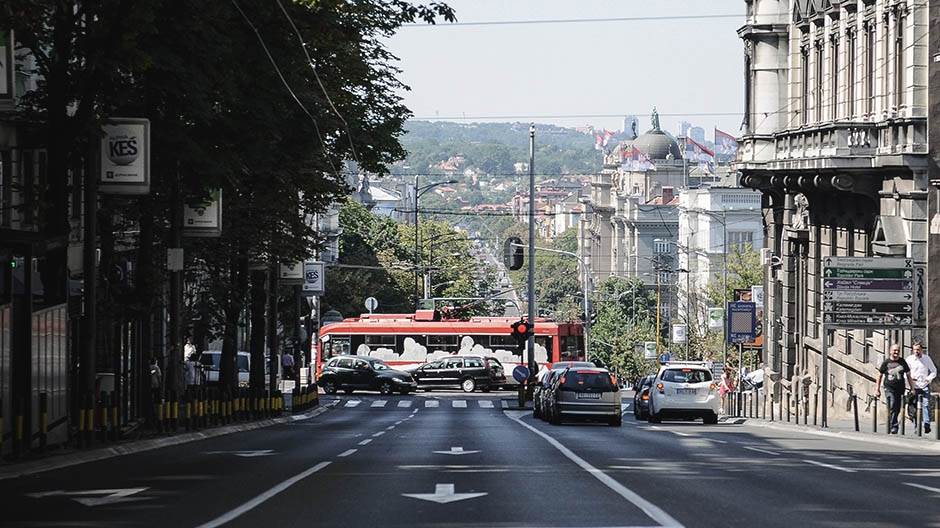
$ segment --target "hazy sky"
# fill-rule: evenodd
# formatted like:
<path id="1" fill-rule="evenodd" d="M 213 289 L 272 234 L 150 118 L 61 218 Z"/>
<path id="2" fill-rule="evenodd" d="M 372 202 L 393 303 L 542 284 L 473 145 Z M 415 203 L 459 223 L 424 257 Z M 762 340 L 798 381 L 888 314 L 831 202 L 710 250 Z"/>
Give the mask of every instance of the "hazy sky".
<path id="1" fill-rule="evenodd" d="M 741 120 L 743 85 L 743 46 L 735 31 L 744 23 L 745 2 L 738 0 L 444 0 L 456 10 L 459 22 L 693 15 L 737 14 L 741 17 L 691 20 L 631 21 L 516 25 L 405 27 L 388 42 L 391 49 L 401 60 L 402 80 L 413 89 L 403 96 L 417 118 L 500 116 L 526 116 L 495 121 L 537 121 L 569 126 L 591 125 L 620 130 L 623 115 L 632 114 L 639 116 L 641 133 L 650 127 L 649 112 L 656 105 L 663 127 L 674 133 L 677 121 L 686 120 L 705 128 L 709 141 L 713 125 L 737 136 Z M 545 118 L 540 116 L 614 114 L 620 117 Z M 691 116 L 695 113 L 733 113 L 720 116 Z"/>

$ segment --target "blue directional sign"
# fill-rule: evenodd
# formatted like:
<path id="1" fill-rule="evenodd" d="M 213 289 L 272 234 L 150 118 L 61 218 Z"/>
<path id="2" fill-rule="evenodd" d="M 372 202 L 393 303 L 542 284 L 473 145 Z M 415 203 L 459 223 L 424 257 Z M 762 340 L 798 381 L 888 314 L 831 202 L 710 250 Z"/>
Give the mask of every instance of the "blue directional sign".
<path id="1" fill-rule="evenodd" d="M 666 363 L 670 361 L 671 360 L 671 356 L 668 352 L 660 355 L 659 358 L 660 363 Z"/>
<path id="2" fill-rule="evenodd" d="M 728 302 L 727 307 L 728 318 L 727 325 L 727 339 L 729 343 L 744 343 L 753 341 L 756 336 L 757 321 L 756 320 L 756 303 L 752 302 Z"/>
<path id="3" fill-rule="evenodd" d="M 522 383 L 528 379 L 530 372 L 527 366 L 522 365 L 518 365 L 513 369 L 512 376 L 517 382 Z"/>

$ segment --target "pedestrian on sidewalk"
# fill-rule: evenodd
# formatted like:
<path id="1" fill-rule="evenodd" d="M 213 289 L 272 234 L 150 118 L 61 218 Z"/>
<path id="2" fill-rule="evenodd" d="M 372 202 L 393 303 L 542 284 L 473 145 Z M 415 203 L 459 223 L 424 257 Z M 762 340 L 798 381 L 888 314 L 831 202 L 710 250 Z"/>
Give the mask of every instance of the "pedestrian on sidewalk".
<path id="1" fill-rule="evenodd" d="M 719 393 L 721 400 L 721 409 L 724 413 L 725 405 L 726 395 L 734 392 L 735 388 L 733 377 L 733 372 L 730 367 L 726 367 L 721 377 L 719 388 Z"/>
<path id="2" fill-rule="evenodd" d="M 930 384 L 937 376 L 937 369 L 933 361 L 925 352 L 921 342 L 915 341 L 912 347 L 912 353 L 906 359 L 910 369 L 910 376 L 913 381 L 914 396 L 916 405 L 922 409 L 922 416 L 923 430 L 925 434 L 931 432 L 930 401 Z"/>
<path id="3" fill-rule="evenodd" d="M 150 422 L 154 428 L 158 427 L 159 418 L 157 415 L 157 408 L 162 402 L 162 384 L 163 380 L 162 371 L 159 365 L 158 358 L 155 356 L 151 358 L 149 371 L 150 375 L 150 392 L 151 396 L 150 415 Z"/>
<path id="4" fill-rule="evenodd" d="M 907 362 L 901 356 L 900 345 L 895 343 L 890 346 L 888 358 L 884 360 L 879 369 L 879 375 L 876 384 L 876 397 L 880 397 L 882 385 L 884 387 L 889 408 L 889 434 L 897 434 L 899 426 L 898 420 L 900 415 L 905 388 L 905 377 L 911 388 L 915 386 L 910 374 L 910 368 Z"/>
<path id="5" fill-rule="evenodd" d="M 294 380 L 294 367 L 295 363 L 294 359 L 293 354 L 289 353 L 283 353 L 282 356 L 282 362 L 283 376 L 285 380 L 289 379 Z"/>

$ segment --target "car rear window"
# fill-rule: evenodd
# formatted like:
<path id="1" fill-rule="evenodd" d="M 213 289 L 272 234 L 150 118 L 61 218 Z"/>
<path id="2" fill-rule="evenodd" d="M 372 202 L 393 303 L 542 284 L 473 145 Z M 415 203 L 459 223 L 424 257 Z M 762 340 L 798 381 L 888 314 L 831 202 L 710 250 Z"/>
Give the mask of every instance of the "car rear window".
<path id="1" fill-rule="evenodd" d="M 583 391 L 583 390 L 600 391 L 612 391 L 617 389 L 612 382 L 610 375 L 606 372 L 592 371 L 573 371 L 569 370 L 564 376 L 564 387 L 568 389 Z"/>
<path id="2" fill-rule="evenodd" d="M 701 369 L 676 368 L 674 369 L 668 369 L 664 370 L 661 377 L 662 381 L 677 383 L 699 383 L 712 381 L 712 376 L 710 371 Z"/>

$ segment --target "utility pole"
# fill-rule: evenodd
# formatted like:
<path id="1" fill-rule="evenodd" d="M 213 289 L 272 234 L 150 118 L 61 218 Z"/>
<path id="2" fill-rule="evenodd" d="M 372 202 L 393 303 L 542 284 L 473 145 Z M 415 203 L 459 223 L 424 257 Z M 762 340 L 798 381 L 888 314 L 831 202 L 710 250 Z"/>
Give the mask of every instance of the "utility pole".
<path id="1" fill-rule="evenodd" d="M 83 273 L 83 309 L 82 348 L 80 366 L 80 385 L 82 398 L 90 398 L 95 386 L 96 340 L 97 320 L 96 315 L 97 291 L 97 165 L 90 161 L 86 165 L 84 188 L 84 224 Z M 24 259 L 25 284 L 30 286 L 32 264 L 31 253 L 27 253 L 28 259 Z M 96 153 L 89 150 L 89 160 L 93 160 Z"/>
<path id="2" fill-rule="evenodd" d="M 183 282 L 182 277 L 182 270 L 173 270 L 169 272 L 170 281 L 169 288 L 169 339 L 168 354 L 166 360 L 166 375 L 164 385 L 166 390 L 176 392 L 180 389 L 177 385 L 178 369 L 180 365 L 182 350 L 181 311 Z M 171 189 L 170 248 L 182 248 L 182 212 L 181 185 L 179 169 L 179 161 L 177 161 L 173 184 Z"/>
<path id="3" fill-rule="evenodd" d="M 414 242 L 415 246 L 414 257 L 414 301 L 416 311 L 419 305 L 419 275 L 420 257 L 419 234 L 419 199 L 418 176 L 416 173 L 414 180 Z"/>
<path id="4" fill-rule="evenodd" d="M 529 168 L 528 241 L 528 273 L 527 282 L 529 335 L 527 340 L 528 354 L 527 361 L 529 369 L 529 381 L 534 380 L 537 369 L 535 361 L 535 326 L 536 310 L 534 284 L 536 248 L 535 243 L 535 175 L 534 170 L 535 148 L 535 128 L 533 123 L 529 130 L 530 147 Z"/>
<path id="5" fill-rule="evenodd" d="M 724 321 L 723 328 L 723 359 L 724 365 L 728 366 L 728 292 L 728 261 L 727 256 L 729 248 L 727 233 L 727 225 L 726 208 L 722 207 L 723 244 L 724 248 L 723 255 L 723 292 L 722 290 L 723 302 Z"/>
<path id="6" fill-rule="evenodd" d="M 278 298 L 279 266 L 276 259 L 272 259 L 268 272 L 268 297 L 267 320 L 267 341 L 269 357 L 269 384 L 268 389 L 269 393 L 277 389 L 278 366 L 279 368 L 278 357 L 277 328 L 278 324 Z"/>

